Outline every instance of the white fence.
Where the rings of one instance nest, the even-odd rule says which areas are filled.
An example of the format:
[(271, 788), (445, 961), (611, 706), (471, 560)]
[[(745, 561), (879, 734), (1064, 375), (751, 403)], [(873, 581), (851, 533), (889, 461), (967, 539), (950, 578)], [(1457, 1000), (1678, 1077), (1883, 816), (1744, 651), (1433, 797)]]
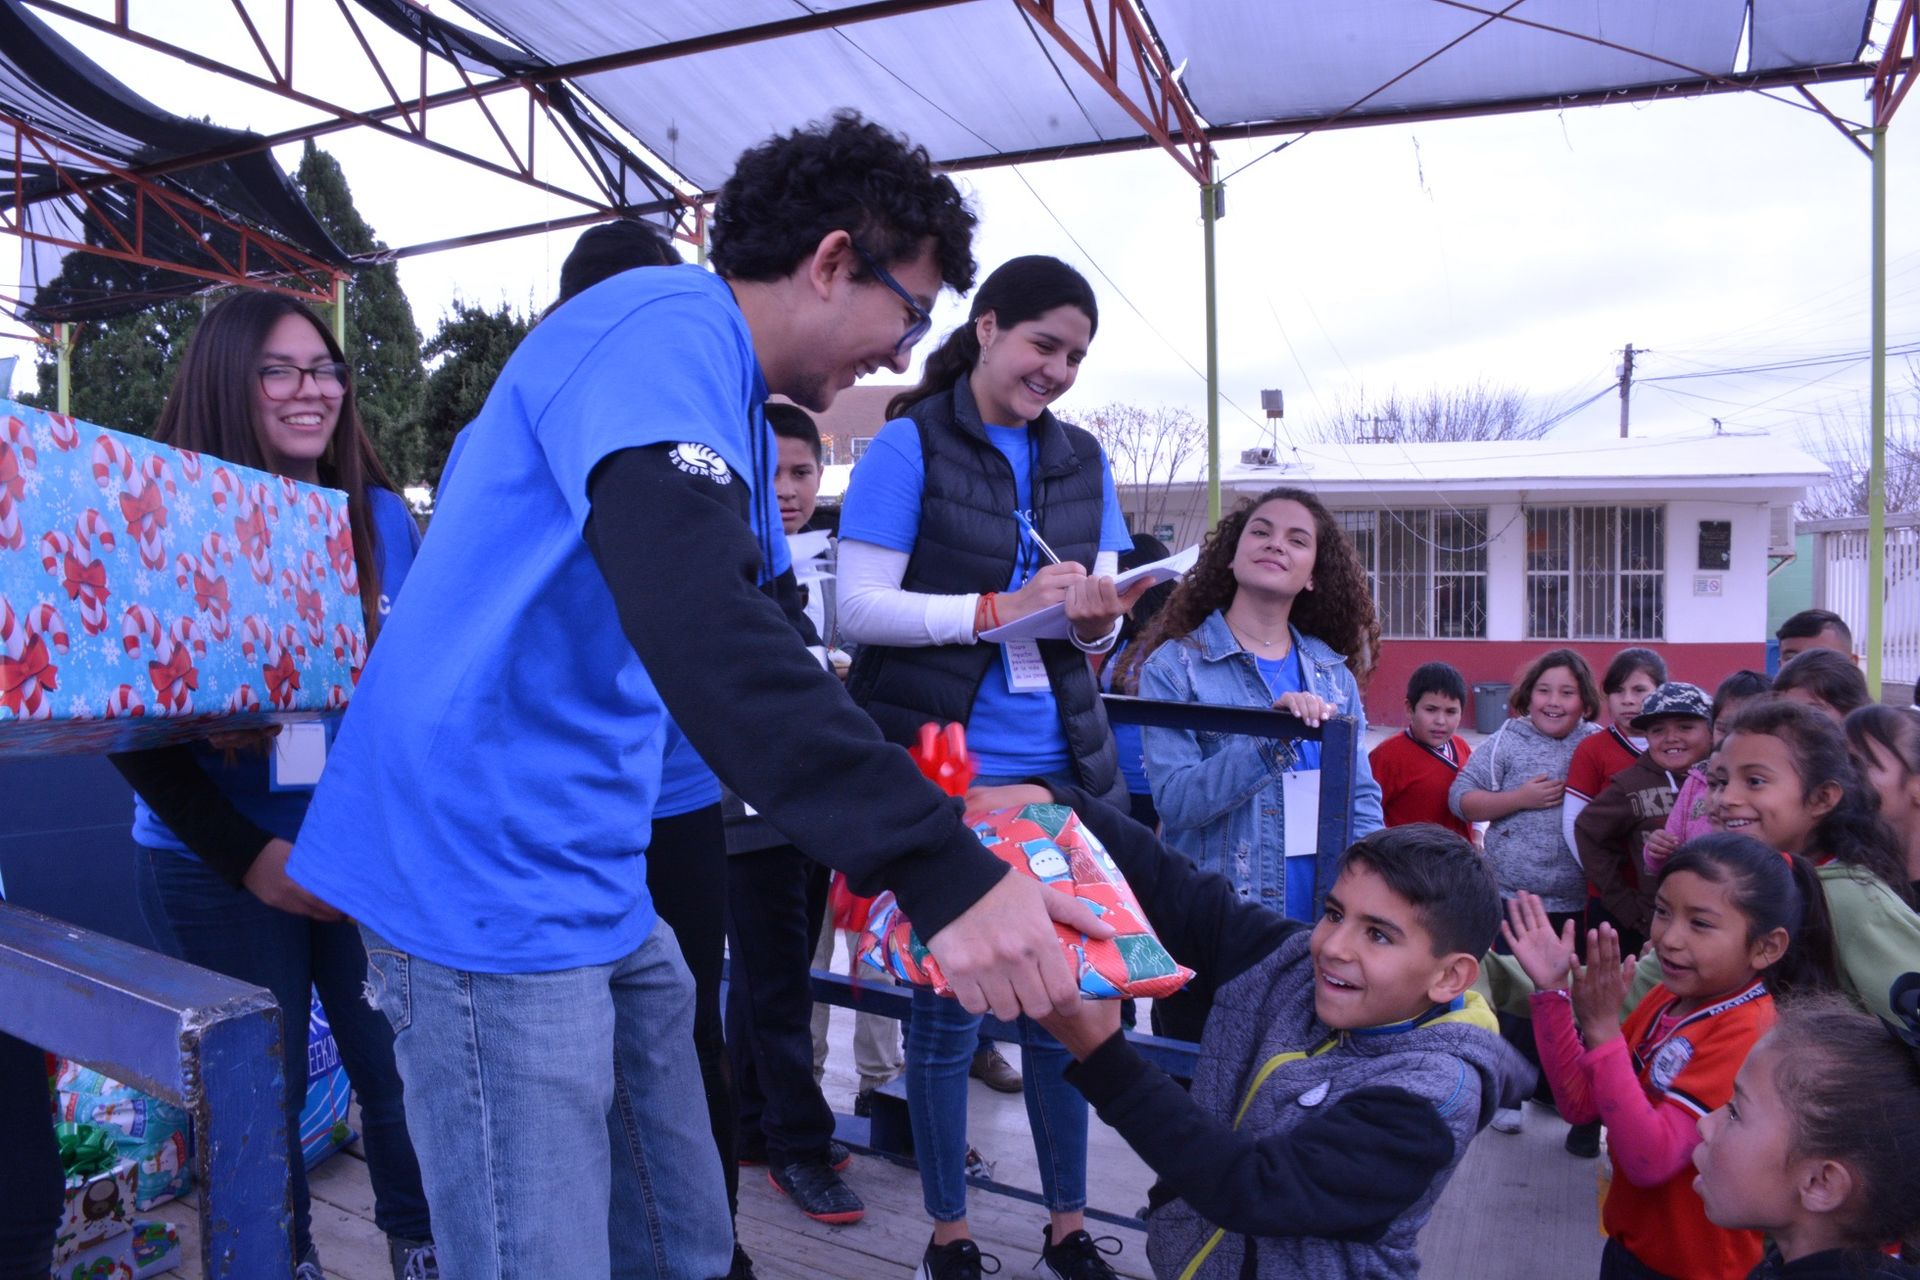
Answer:
[[(1893, 683), (1912, 683), (1920, 679), (1920, 513), (1888, 514), (1885, 532), (1882, 680)], [(1867, 520), (1856, 518), (1801, 523), (1798, 529), (1814, 534), (1814, 598), (1817, 606), (1837, 613), (1855, 628), (1857, 645), (1864, 646), (1868, 606), (1867, 555)]]

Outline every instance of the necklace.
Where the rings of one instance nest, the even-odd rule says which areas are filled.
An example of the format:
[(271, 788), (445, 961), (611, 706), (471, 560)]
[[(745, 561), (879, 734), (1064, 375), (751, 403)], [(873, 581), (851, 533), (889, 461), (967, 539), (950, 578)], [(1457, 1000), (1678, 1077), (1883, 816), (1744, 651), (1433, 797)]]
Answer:
[(1265, 639), (1243, 632), (1242, 629), (1229, 621), (1229, 630), (1244, 647), (1258, 647), (1264, 649), (1290, 641), (1290, 635), (1283, 633), (1280, 637), (1273, 639)]

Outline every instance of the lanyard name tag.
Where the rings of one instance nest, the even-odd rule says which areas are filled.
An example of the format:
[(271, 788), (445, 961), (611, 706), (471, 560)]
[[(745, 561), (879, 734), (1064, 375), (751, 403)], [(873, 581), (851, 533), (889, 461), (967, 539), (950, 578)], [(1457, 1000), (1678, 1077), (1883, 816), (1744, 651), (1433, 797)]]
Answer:
[(325, 722), (309, 721), (282, 726), (281, 732), (275, 737), (270, 769), (270, 789), (276, 791), (309, 790), (316, 786), (324, 769), (328, 747), (328, 732)]
[(1008, 687), (1012, 692), (1031, 694), (1047, 693), (1051, 689), (1045, 662), (1035, 641), (1027, 640), (1006, 643), (1002, 646), (1003, 660)]
[(1286, 858), (1313, 856), (1317, 852), (1319, 798), (1321, 770), (1289, 771), (1283, 774), (1284, 852)]
[(1310, 922), (1317, 917), (1315, 863), (1318, 841), (1319, 788), (1321, 774), (1320, 770), (1296, 770), (1283, 773), (1284, 838), (1283, 885), (1285, 915), (1292, 919)]

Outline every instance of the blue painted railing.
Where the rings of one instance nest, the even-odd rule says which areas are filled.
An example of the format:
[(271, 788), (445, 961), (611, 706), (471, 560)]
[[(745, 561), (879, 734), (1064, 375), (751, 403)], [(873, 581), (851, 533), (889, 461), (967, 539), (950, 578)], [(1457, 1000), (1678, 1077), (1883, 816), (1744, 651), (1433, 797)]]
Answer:
[(185, 1109), (193, 1124), (203, 1274), (211, 1280), (247, 1280), (292, 1274), (281, 1012), (268, 991), (0, 901), (0, 1031), (90, 1067)]

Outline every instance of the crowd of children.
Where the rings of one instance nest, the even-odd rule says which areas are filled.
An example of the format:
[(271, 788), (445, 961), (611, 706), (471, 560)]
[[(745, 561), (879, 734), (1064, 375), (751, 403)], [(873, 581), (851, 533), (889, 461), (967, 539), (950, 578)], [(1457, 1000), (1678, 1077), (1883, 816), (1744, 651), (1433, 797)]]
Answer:
[[(1464, 678), (1443, 662), (1420, 666), (1406, 686), (1407, 728), (1372, 751), (1388, 829), (1446, 827), (1480, 841), (1507, 914), (1483, 975), (1508, 1037), (1539, 1064), (1550, 1102), (1571, 1126), (1568, 1150), (1597, 1155), (1602, 1123), (1611, 1172), (1603, 1205), (1603, 1278), (1909, 1276), (1920, 1206), (1920, 915), (1920, 711), (1877, 704), (1849, 653), (1845, 624), (1815, 612), (1786, 624), (1780, 674), (1733, 671), (1714, 690), (1670, 678), (1658, 653), (1635, 647), (1615, 655), (1598, 690), (1580, 654), (1557, 648), (1534, 659), (1514, 687), (1505, 724), (1473, 749), (1455, 733), (1466, 703)], [(1495, 1128), (1517, 1129), (1517, 1111), (1491, 1115)]]

